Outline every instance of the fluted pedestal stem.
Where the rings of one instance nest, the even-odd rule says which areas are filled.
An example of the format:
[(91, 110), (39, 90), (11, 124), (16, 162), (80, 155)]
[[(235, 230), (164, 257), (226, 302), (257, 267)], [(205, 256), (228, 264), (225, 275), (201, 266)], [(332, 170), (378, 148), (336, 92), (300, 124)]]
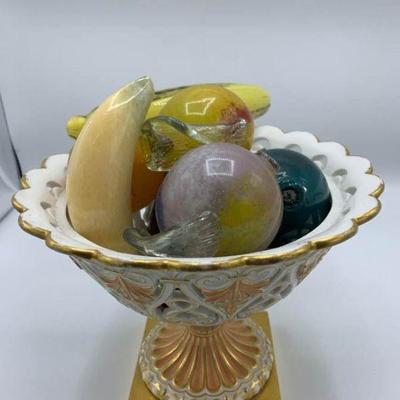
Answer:
[(253, 398), (262, 388), (269, 376), (272, 363), (272, 350), (270, 342), (262, 330), (250, 319), (236, 321), (229, 321), (217, 326), (209, 327), (180, 325), (174, 324), (161, 324), (154, 328), (143, 343), (139, 361), (144, 381), (153, 394), (160, 399), (177, 400), (212, 400), (216, 399), (237, 400), (244, 400)]

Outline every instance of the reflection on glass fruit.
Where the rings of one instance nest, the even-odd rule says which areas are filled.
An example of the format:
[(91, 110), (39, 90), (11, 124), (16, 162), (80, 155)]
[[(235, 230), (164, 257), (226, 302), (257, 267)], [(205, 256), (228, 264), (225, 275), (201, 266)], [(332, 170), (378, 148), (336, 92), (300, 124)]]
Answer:
[[(217, 85), (197, 85), (185, 89), (179, 92), (169, 100), (167, 104), (161, 110), (160, 115), (170, 116), (191, 125), (210, 125), (223, 124), (230, 125), (236, 123), (242, 119), (246, 121), (247, 125), (247, 129), (241, 143), (236, 143), (248, 149), (251, 147), (253, 137), (254, 129), (253, 119), (251, 113), (244, 102), (235, 94), (229, 90)], [(225, 141), (229, 142), (229, 138)]]
[(298, 239), (315, 229), (326, 217), (330, 210), (332, 202), (329, 188), (326, 180), (322, 172), (314, 162), (302, 154), (288, 149), (272, 149), (265, 152), (278, 164), (277, 178), (282, 194), (284, 205), (283, 217), (281, 226), (271, 246), (276, 247), (283, 245)]
[[(254, 118), (259, 117), (266, 113), (270, 106), (270, 96), (262, 87), (255, 85), (232, 83), (215, 83), (211, 85), (217, 85), (225, 88), (236, 94), (246, 105)], [(156, 92), (145, 119), (157, 116), (168, 101), (176, 94), (191, 86), (182, 86), (180, 87), (166, 89)], [(76, 139), (87, 119), (94, 111), (93, 109), (91, 112), (86, 115), (77, 115), (70, 118), (67, 123), (66, 129), (70, 137)]]
[(156, 213), (158, 225), (162, 231), (180, 223), (192, 220), (205, 211), (210, 211), (218, 215), (221, 232), (217, 255), (220, 256), (246, 253), (265, 249), (273, 239), (280, 226), (282, 214), (282, 197), (271, 166), (266, 160), (236, 145), (224, 143), (217, 143), (201, 146), (187, 153), (175, 164), (162, 183), (156, 201)]
[(146, 164), (149, 169), (153, 171), (169, 171), (178, 159), (186, 153), (202, 144), (208, 144), (218, 142), (227, 142), (238, 145), (242, 144), (247, 135), (248, 123), (243, 119), (231, 124), (195, 125), (187, 124), (173, 117), (164, 115), (148, 119), (143, 125), (140, 138), (141, 146), (145, 155)]
[(251, 113), (244, 102), (234, 93), (220, 86), (214, 85), (197, 85), (182, 90), (175, 94), (162, 109), (159, 116), (148, 119), (142, 128), (141, 142), (148, 168), (155, 171), (168, 171), (182, 155), (201, 144), (207, 144), (217, 142), (223, 142), (232, 143), (248, 149), (251, 147), (254, 131), (254, 125)]

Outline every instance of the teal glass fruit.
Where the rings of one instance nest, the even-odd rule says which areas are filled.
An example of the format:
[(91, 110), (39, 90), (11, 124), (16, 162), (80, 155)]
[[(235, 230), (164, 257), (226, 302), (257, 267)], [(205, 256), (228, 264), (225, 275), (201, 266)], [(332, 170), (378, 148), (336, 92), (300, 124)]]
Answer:
[(307, 234), (316, 228), (327, 216), (331, 208), (332, 200), (328, 184), (321, 170), (312, 160), (300, 153), (286, 149), (272, 149), (266, 151), (267, 155), (276, 163), (277, 173), (276, 177), (278, 181), (281, 191), (284, 205), (283, 218), (279, 231), (270, 247), (278, 247), (296, 240)]

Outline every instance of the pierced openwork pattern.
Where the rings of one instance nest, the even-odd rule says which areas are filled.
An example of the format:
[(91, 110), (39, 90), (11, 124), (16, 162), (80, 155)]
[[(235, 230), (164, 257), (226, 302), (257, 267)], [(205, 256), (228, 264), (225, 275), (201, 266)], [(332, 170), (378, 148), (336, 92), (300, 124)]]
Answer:
[(262, 311), (288, 295), (301, 280), (314, 268), (321, 258), (329, 250), (323, 249), (295, 260), (276, 264), (272, 266), (248, 266), (221, 272), (215, 271), (207, 271), (191, 273), (168, 271), (149, 270), (141, 268), (109, 267), (105, 269), (101, 264), (78, 257), (72, 257), (76, 264), (88, 273), (119, 301), (128, 307), (141, 313), (169, 323), (183, 323), (204, 326), (217, 325), (225, 320), (246, 318), (256, 312)]
[(55, 208), (57, 200), (59, 196), (64, 189), (64, 187), (59, 183), (51, 180), (46, 182), (45, 189), (45, 194), (44, 199), (40, 201), (40, 205), (44, 212), (46, 213), (49, 223), (52, 227), (57, 229), (57, 221), (55, 213)]
[[(66, 203), (64, 188), (68, 155), (62, 154), (49, 157), (43, 164), (41, 169), (29, 171), (24, 177), (22, 182), (24, 189), (16, 193), (13, 198), (13, 205), (21, 213), (19, 222), (22, 228), (34, 235), (45, 238), (48, 246), (58, 251), (71, 255), (80, 255), (107, 265), (141, 266), (150, 268), (192, 270), (236, 268), (241, 265), (270, 264), (292, 258), (293, 254), (300, 255), (319, 248), (330, 247), (348, 239), (356, 233), (357, 226), (373, 218), (380, 210), (379, 196), (383, 190), (383, 182), (376, 176), (372, 175), (372, 167), (367, 159), (350, 155), (342, 145), (332, 142), (320, 142), (312, 135), (306, 132), (291, 132), (285, 134), (277, 128), (269, 126), (256, 128), (253, 150), (257, 150), (261, 146), (268, 148), (289, 148), (302, 153), (313, 160), (322, 170), (327, 180), (332, 193), (334, 207), (324, 222), (316, 229), (294, 243), (279, 248), (247, 255), (208, 259), (155, 259), (150, 257), (136, 256), (115, 252), (98, 246), (84, 239), (73, 230), (65, 217)], [(43, 202), (52, 205), (44, 210), (41, 204)]]
[[(369, 161), (360, 157), (350, 156), (344, 146), (331, 142), (320, 142), (311, 134), (304, 132), (293, 132), (285, 134), (277, 128), (271, 127), (256, 128), (253, 150), (261, 146), (268, 148), (289, 148), (304, 154), (315, 162), (323, 171), (331, 190), (333, 206), (330, 213), (321, 225), (301, 239), (279, 248), (244, 255), (227, 257), (187, 259), (144, 257), (116, 252), (99, 246), (87, 240), (74, 231), (67, 218), (65, 187), (66, 168), (68, 160), (68, 154), (52, 156), (44, 162), (41, 169), (29, 171), (21, 181), (23, 188), (13, 196), (13, 205), (20, 212), (19, 223), (24, 230), (45, 240), (50, 248), (69, 255), (80, 268), (84, 270), (120, 302), (133, 310), (168, 323), (193, 325), (191, 333), (177, 333), (178, 337), (187, 340), (198, 329), (209, 329), (228, 321), (232, 328), (239, 322), (231, 322), (246, 318), (252, 314), (269, 307), (289, 294), (312, 270), (331, 247), (348, 239), (357, 232), (358, 226), (374, 217), (380, 210), (379, 197), (383, 190), (383, 182), (373, 174)], [(153, 366), (149, 351), (152, 341), (158, 334), (157, 329), (149, 337), (141, 353), (141, 365), (145, 381), (152, 391), (172, 400), (194, 399), (208, 399), (243, 400), (256, 394), (267, 379), (271, 362), (269, 343), (259, 332), (254, 334), (260, 341), (262, 359), (254, 374), (249, 374), (247, 378), (228, 379), (216, 381), (202, 379), (206, 384), (202, 395), (195, 397), (180, 389), (169, 381), (162, 380)], [(196, 386), (199, 381), (190, 379), (182, 371), (175, 383), (197, 390), (201, 385)], [(210, 397), (208, 392), (216, 393), (214, 389), (219, 385), (229, 385), (235, 381), (239, 386), (235, 389), (224, 389), (216, 396)], [(230, 328), (223, 329), (225, 343), (232, 343)], [(217, 353), (211, 342), (207, 347), (212, 354)]]

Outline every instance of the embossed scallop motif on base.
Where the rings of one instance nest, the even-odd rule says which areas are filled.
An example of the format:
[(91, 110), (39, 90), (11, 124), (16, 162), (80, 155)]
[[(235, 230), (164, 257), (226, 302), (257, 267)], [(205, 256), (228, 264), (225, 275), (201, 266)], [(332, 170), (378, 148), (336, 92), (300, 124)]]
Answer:
[(214, 327), (200, 327), (170, 324), (161, 325), (155, 328), (143, 344), (139, 362), (143, 375), (144, 380), (153, 394), (162, 399), (212, 400), (220, 399), (222, 395), (228, 400), (249, 399), (256, 393), (255, 389), (263, 386), (268, 379), (272, 365), (272, 350), (270, 342), (259, 327), (251, 320), (229, 321)]

